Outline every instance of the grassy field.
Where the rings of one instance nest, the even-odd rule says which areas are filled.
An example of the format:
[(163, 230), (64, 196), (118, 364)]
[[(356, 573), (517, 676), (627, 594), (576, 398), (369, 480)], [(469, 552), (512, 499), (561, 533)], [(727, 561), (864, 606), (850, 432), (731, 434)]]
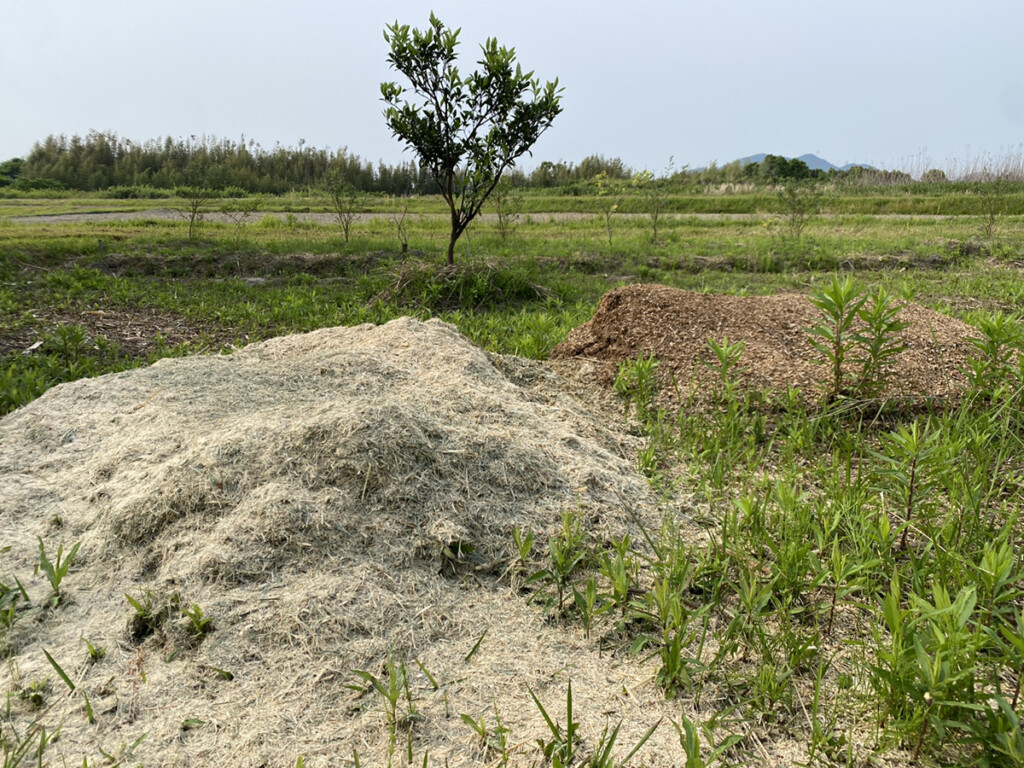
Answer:
[[(828, 214), (864, 214), (1012, 216), (1024, 214), (1024, 183), (994, 182), (917, 183), (886, 187), (835, 182), (795, 188), (800, 196), (806, 197), (815, 211)], [(17, 192), (0, 189), (0, 208), (5, 216), (94, 212), (146, 211), (155, 208), (185, 208), (185, 201), (171, 190), (143, 189), (140, 197), (121, 197), (124, 187), (95, 193), (73, 191)], [(724, 213), (741, 214), (786, 213), (792, 206), (785, 193), (763, 185), (732, 183), (710, 184), (680, 183), (657, 193), (663, 213)], [(577, 182), (566, 187), (521, 189), (515, 195), (521, 213), (598, 213), (608, 198), (618, 201), (620, 213), (646, 213), (650, 199), (623, 182), (608, 188), (606, 200), (599, 199), (594, 182)], [(255, 196), (261, 209), (299, 213), (332, 211), (331, 198), (321, 191), (312, 189), (275, 196)], [(368, 212), (388, 212), (396, 206), (395, 198), (378, 194), (359, 194), (359, 205)], [(439, 198), (427, 196), (403, 198), (412, 213), (441, 213), (444, 207)], [(209, 210), (216, 210), (221, 202), (213, 202)]]
[[(651, 557), (626, 540), (610, 551), (594, 550), (570, 512), (545, 548), (517, 540), (520, 568), (556, 621), (577, 622), (615, 649), (659, 658), (658, 682), (669, 696), (704, 698), (705, 721), (678, 723), (679, 740), (696, 767), (720, 759), (740, 763), (755, 756), (749, 734), (797, 733), (812, 765), (941, 764), (1024, 765), (1019, 713), (1024, 657), (1024, 567), (1019, 546), (1024, 478), (1024, 317), (1024, 213), (1019, 195), (1004, 194), (997, 209), (983, 193), (837, 194), (802, 212), (765, 192), (678, 195), (667, 202), (654, 240), (651, 220), (630, 201), (605, 220), (598, 198), (529, 195), (504, 238), (493, 215), (474, 224), (460, 242), (454, 268), (442, 264), (447, 232), (440, 200), (416, 200), (399, 232), (396, 201), (369, 202), (345, 243), (338, 224), (311, 216), (331, 210), (325, 197), (305, 196), (267, 200), (244, 221), (206, 221), (191, 240), (184, 218), (32, 222), (19, 216), (141, 212), (182, 204), (180, 200), (116, 200), (76, 197), (0, 199), (0, 413), (8, 412), (60, 382), (150, 363), (160, 357), (227, 350), (262, 338), (342, 324), (379, 323), (401, 315), (443, 318), (487, 350), (541, 359), (592, 313), (603, 293), (618, 285), (645, 281), (718, 294), (827, 293), (835, 275), (849, 276), (858, 296), (878, 288), (969, 322), (978, 328), (971, 392), (954, 407), (879, 411), (847, 399), (810, 408), (792, 396), (767, 410), (759, 400), (731, 386), (730, 365), (722, 364), (722, 392), (714, 407), (667, 412), (653, 407), (644, 361), (623, 366), (619, 387), (634, 394), (632, 421), (648, 438), (637, 464), (665, 494), (666, 524), (648, 533)], [(684, 514), (703, 521), (708, 542), (684, 542), (672, 520)], [(11, 624), (17, 618), (15, 589), (0, 593)], [(571, 735), (552, 748), (551, 754), (573, 755)]]

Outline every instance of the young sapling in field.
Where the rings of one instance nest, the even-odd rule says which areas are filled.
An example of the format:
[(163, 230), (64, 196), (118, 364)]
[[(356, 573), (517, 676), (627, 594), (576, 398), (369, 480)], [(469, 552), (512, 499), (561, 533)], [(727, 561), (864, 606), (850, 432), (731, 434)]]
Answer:
[(223, 204), (220, 209), (222, 213), (228, 217), (235, 225), (233, 242), (236, 250), (238, 247), (241, 230), (247, 219), (259, 209), (261, 202), (260, 198), (256, 196), (249, 196), (238, 199), (233, 199)]
[(853, 390), (859, 398), (875, 398), (884, 391), (890, 375), (886, 365), (907, 348), (898, 335), (909, 326), (908, 322), (896, 320), (902, 305), (894, 304), (894, 298), (880, 285), (858, 309), (857, 315), (863, 326), (854, 334), (859, 346), (855, 359), (861, 365)]
[(215, 190), (200, 183), (175, 188), (175, 195), (184, 199), (186, 204), (185, 210), (182, 215), (188, 222), (188, 240), (193, 240), (203, 220), (204, 212), (210, 202), (216, 198), (217, 194)]
[(808, 300), (823, 313), (822, 320), (807, 330), (811, 337), (811, 346), (824, 357), (824, 362), (830, 369), (830, 381), (826, 399), (832, 401), (847, 393), (850, 375), (846, 369), (847, 362), (852, 359), (859, 343), (855, 330), (858, 313), (869, 298), (857, 290), (851, 278), (840, 279), (835, 275), (830, 284), (812, 294)]
[(447, 263), (454, 264), (454, 246), (500, 181), (504, 172), (529, 150), (562, 110), (557, 79), (543, 85), (517, 63), (515, 49), (502, 46), (492, 37), (482, 47), (481, 70), (462, 76), (456, 65), (459, 29), (450, 29), (431, 12), (428, 29), (420, 30), (396, 22), (386, 27), (385, 38), (390, 47), (389, 65), (408, 79), (411, 89), (394, 82), (381, 83), (381, 94), (386, 104), (385, 117), (391, 133), (419, 155), (420, 163), (434, 179), (449, 210), (450, 231), (447, 249)]
[(604, 219), (609, 250), (612, 248), (612, 216), (618, 209), (622, 199), (621, 187), (615, 181), (611, 180), (606, 172), (601, 172), (593, 178), (597, 188), (597, 194), (598, 206)]
[(789, 182), (778, 191), (779, 203), (783, 211), (780, 216), (784, 224), (786, 239), (794, 243), (799, 241), (807, 225), (817, 212), (819, 205), (818, 198), (820, 194), (814, 187), (794, 182)]
[(408, 227), (409, 197), (403, 196), (396, 201), (396, 208), (389, 213), (389, 218), (397, 233), (401, 246), (401, 252), (403, 255), (408, 253)]
[(668, 199), (668, 190), (666, 186), (674, 171), (674, 158), (670, 157), (669, 161), (661, 178), (656, 178), (652, 172), (646, 169), (635, 173), (630, 182), (631, 188), (641, 197), (644, 209), (651, 219), (652, 231), (651, 243), (658, 245), (658, 229), (660, 216)]
[(509, 239), (514, 233), (519, 223), (523, 202), (523, 196), (520, 190), (513, 186), (507, 179), (503, 178), (494, 189), (491, 196), (495, 209), (500, 237), (504, 240)]
[(348, 246), (351, 228), (359, 213), (362, 203), (362, 193), (336, 170), (328, 177), (327, 188), (333, 206), (333, 210), (343, 235), (345, 245)]

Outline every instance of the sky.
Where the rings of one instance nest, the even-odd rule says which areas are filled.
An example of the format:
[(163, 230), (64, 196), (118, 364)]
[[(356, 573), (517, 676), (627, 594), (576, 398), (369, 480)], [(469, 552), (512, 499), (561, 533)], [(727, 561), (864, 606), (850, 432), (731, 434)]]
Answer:
[(633, 169), (697, 168), (762, 152), (792, 156), (814, 153), (838, 165), (856, 162), (920, 172), (932, 166), (945, 169), (1024, 153), (1024, 0), (595, 0), (435, 1), (379, 0), (0, 0), (0, 160), (23, 155), (48, 135), (109, 131), (132, 141), (203, 136), (293, 147), (343, 148), (365, 160), (394, 164), (415, 158), (385, 127), (379, 83), (402, 79), (388, 66), (384, 27), (395, 21), (424, 29), (432, 9), (447, 26), (460, 28), (460, 70), (472, 70), (487, 37), (515, 49), (520, 63), (544, 82), (558, 77), (564, 111), (519, 165), (529, 170), (544, 160), (575, 163), (592, 154), (621, 159)]

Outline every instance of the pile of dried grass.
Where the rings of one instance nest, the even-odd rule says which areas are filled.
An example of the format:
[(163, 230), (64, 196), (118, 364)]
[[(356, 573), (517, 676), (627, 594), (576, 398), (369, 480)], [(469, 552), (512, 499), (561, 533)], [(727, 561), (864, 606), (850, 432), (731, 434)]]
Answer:
[[(471, 765), (485, 757), (458, 713), (492, 716), (494, 706), (511, 729), (518, 762), (530, 760), (545, 727), (527, 694), (530, 685), (556, 714), (570, 676), (584, 734), (599, 735), (604, 716), (626, 719), (621, 744), (673, 711), (653, 684), (652, 665), (600, 657), (575, 629), (546, 626), (540, 611), (498, 585), (515, 526), (552, 531), (564, 509), (579, 507), (595, 539), (618, 537), (638, 521), (657, 528), (660, 513), (645, 480), (634, 471), (635, 444), (563, 390), (559, 380), (539, 363), (490, 357), (443, 323), (400, 319), (379, 327), (339, 328), (270, 340), (229, 355), (166, 360), (148, 368), (63, 385), (0, 421), (0, 543), (12, 546), (0, 562), (0, 575), (17, 574), (38, 605), (49, 588), (41, 576), (32, 577), (40, 536), (49, 549), (82, 541), (79, 562), (65, 580), (66, 604), (23, 616), (10, 635), (12, 661), (0, 673), (4, 691), (18, 691), (49, 677), (48, 710), (41, 713), (14, 695), (13, 719), (20, 729), (35, 719), (63, 727), (50, 759), (90, 763), (148, 734), (132, 758), (150, 765), (292, 765), (304, 753), (310, 765), (333, 764), (356, 749), (368, 765), (383, 764), (388, 732), (376, 701), (352, 692), (352, 669), (379, 670), (390, 652), (421, 660), (440, 688), (417, 672), (411, 689), (423, 719), (412, 730), (417, 756), (429, 749), (432, 764)], [(217, 628), (201, 642), (190, 639), (173, 613), (151, 634), (134, 632), (125, 593), (201, 606)], [(651, 740), (650, 764), (670, 763), (671, 728)], [(78, 685), (71, 695), (46, 661), (44, 646)], [(89, 663), (82, 638), (111, 650), (99, 663)], [(97, 722), (87, 723), (82, 692), (89, 697)], [(465, 657), (483, 633), (487, 636), (469, 662)]]

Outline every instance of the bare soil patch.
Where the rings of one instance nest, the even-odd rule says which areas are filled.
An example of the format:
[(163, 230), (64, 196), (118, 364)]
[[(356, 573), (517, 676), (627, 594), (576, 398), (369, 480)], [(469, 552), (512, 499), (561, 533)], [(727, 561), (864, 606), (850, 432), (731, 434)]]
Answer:
[[(557, 370), (568, 373), (574, 369), (605, 387), (612, 385), (619, 362), (652, 355), (660, 359), (662, 374), (670, 371), (684, 396), (695, 390), (698, 398), (714, 390), (716, 373), (709, 367), (714, 357), (707, 340), (744, 342), (742, 382), (750, 388), (784, 393), (788, 387), (800, 387), (806, 396), (817, 396), (826, 389), (830, 370), (822, 357), (811, 345), (807, 329), (822, 319), (819, 310), (802, 294), (745, 297), (704, 294), (658, 285), (633, 285), (612, 290), (603, 297), (593, 319), (570, 332), (565, 342), (554, 349), (551, 356)], [(910, 324), (900, 336), (907, 348), (896, 357), (888, 372), (892, 378), (885, 396), (923, 400), (954, 398), (966, 388), (965, 370), (968, 358), (976, 351), (967, 339), (978, 333), (972, 326), (915, 303), (905, 302), (897, 318)]]
[(64, 325), (76, 325), (84, 328), (94, 339), (102, 337), (128, 358), (144, 361), (161, 343), (166, 347), (173, 347), (184, 343), (197, 344), (208, 344), (216, 347), (230, 344), (235, 340), (219, 326), (205, 326), (194, 323), (179, 315), (146, 307), (127, 308), (77, 309), (59, 311), (34, 311), (38, 323), (15, 331), (0, 332), (0, 355), (12, 352), (26, 352), (45, 335)]
[(106, 274), (122, 277), (159, 277), (191, 280), (217, 278), (238, 278), (263, 282), (301, 275), (329, 279), (369, 273), (384, 263), (423, 256), (422, 251), (413, 251), (403, 257), (394, 252), (380, 251), (357, 254), (301, 252), (284, 254), (273, 254), (250, 251), (218, 252), (203, 253), (201, 245), (192, 247), (188, 253), (143, 251), (113, 252), (90, 262), (89, 266)]

